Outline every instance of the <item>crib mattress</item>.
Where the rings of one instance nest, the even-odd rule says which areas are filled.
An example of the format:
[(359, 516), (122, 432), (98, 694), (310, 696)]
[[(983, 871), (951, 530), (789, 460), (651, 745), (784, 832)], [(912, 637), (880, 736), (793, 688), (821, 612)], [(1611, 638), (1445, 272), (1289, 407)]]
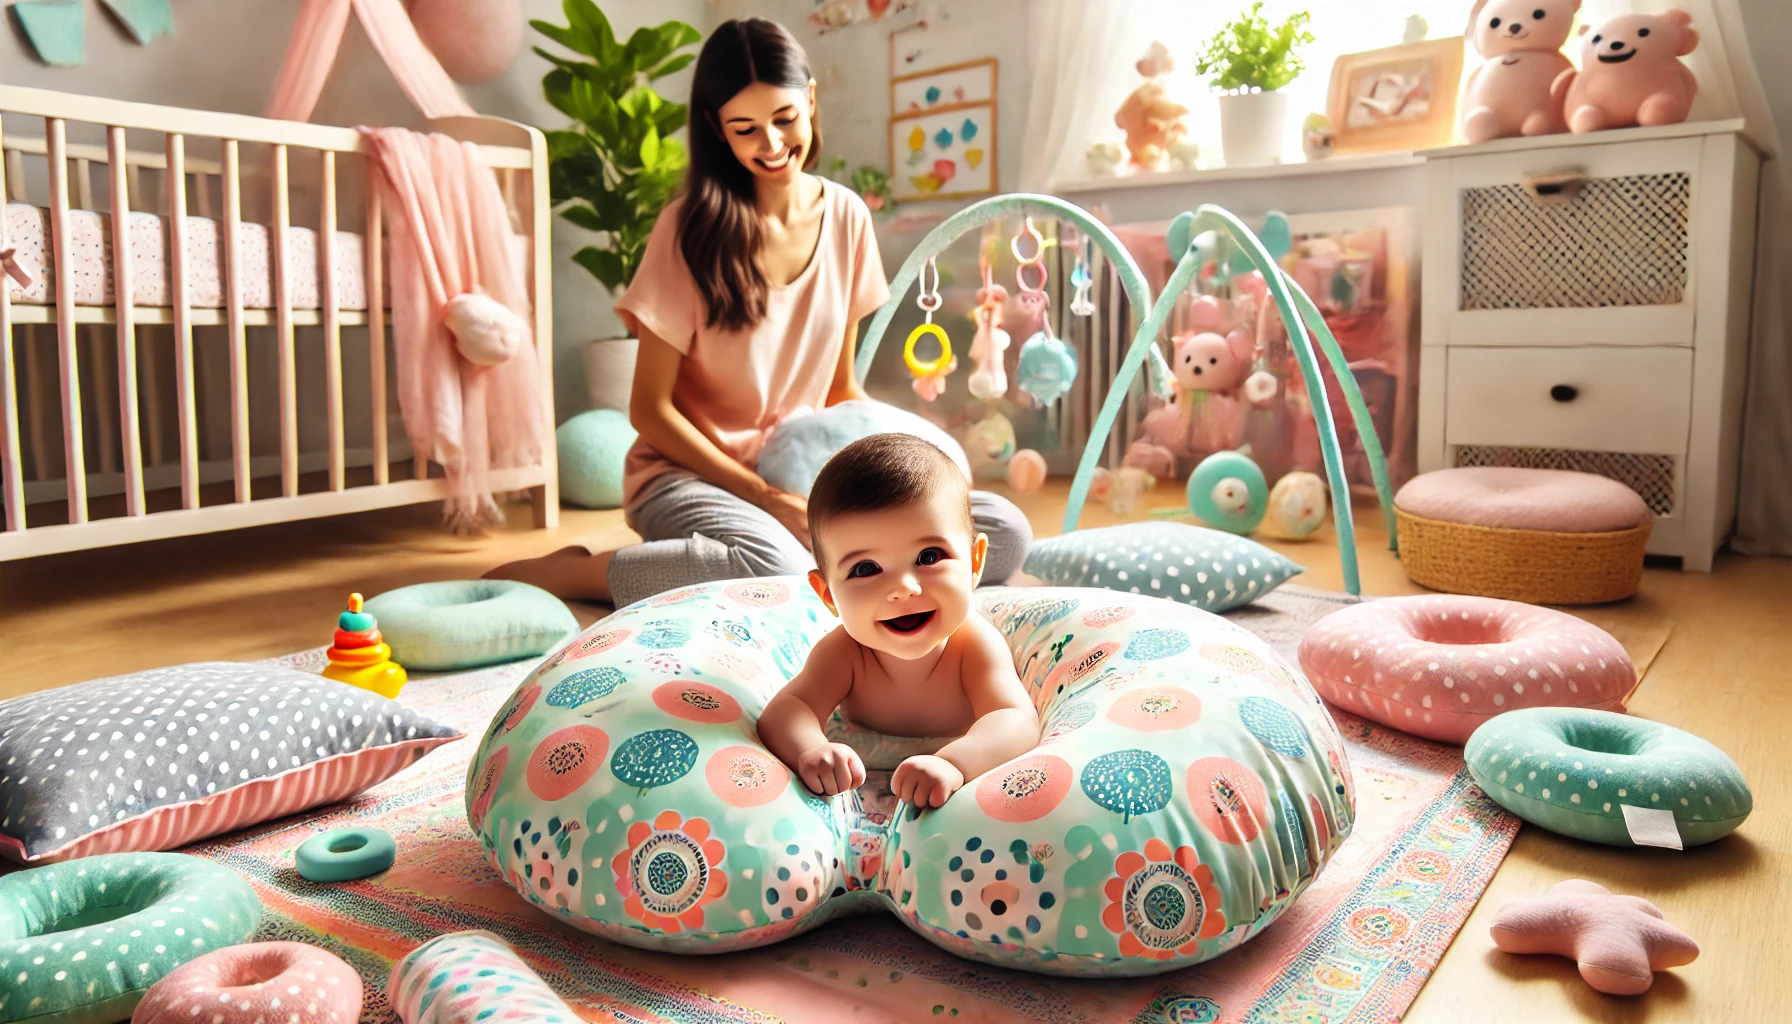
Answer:
[[(35, 278), (29, 289), (3, 277), (15, 303), (43, 305), (54, 302), (57, 272), (49, 239), (49, 211), (32, 205), (15, 203), (6, 206), (7, 245), (16, 248), (15, 261)], [(115, 300), (109, 215), (80, 209), (70, 211), (71, 272), (76, 305), (111, 306)], [(132, 213), (129, 228), (133, 305), (144, 307), (172, 306), (167, 217), (146, 213)], [(224, 308), (223, 225), (212, 218), (185, 217), (189, 307)], [(244, 308), (273, 308), (271, 230), (266, 224), (240, 223), (237, 232)], [(320, 269), (317, 231), (301, 227), (286, 228), (291, 309), (314, 310), (320, 308)], [(367, 309), (363, 239), (359, 234), (337, 231), (334, 241), (336, 298), (340, 310)]]

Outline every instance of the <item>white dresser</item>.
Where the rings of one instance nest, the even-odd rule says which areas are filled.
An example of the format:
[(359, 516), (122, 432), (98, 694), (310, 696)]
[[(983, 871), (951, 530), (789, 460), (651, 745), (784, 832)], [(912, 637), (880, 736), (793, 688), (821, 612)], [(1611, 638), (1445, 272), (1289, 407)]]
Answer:
[(1420, 471), (1467, 465), (1506, 465), (1583, 470), (1613, 477), (1637, 489), (1656, 515), (1649, 553), (1681, 557), (1684, 569), (1708, 572), (1733, 523), (1752, 293), (1759, 156), (1736, 120), (1507, 140), (1427, 152), (1422, 200), (1423, 266), (1418, 454)]

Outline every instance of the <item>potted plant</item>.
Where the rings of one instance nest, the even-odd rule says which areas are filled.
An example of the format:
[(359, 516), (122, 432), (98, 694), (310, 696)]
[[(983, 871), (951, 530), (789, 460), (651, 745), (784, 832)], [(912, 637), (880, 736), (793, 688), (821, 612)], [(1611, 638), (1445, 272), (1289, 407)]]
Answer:
[(1307, 27), (1311, 16), (1306, 12), (1294, 13), (1279, 25), (1273, 25), (1260, 13), (1263, 5), (1260, 0), (1214, 35), (1196, 62), (1197, 74), (1210, 75), (1209, 84), (1223, 93), (1219, 98), (1223, 155), (1226, 166), (1250, 166), (1280, 162), (1285, 135), (1287, 97), (1278, 91), (1291, 82), (1304, 70), (1304, 62), (1296, 50), (1315, 41)]
[(875, 213), (883, 210), (891, 201), (892, 194), (887, 172), (869, 165), (863, 165), (852, 172), (851, 179), (851, 186), (864, 200), (868, 209)]
[[(568, 129), (546, 133), (551, 201), (561, 217), (576, 226), (604, 235), (601, 243), (580, 248), (573, 258), (612, 294), (628, 285), (639, 266), (656, 219), (681, 182), (687, 162), (685, 146), (672, 136), (687, 124), (687, 106), (667, 101), (649, 84), (689, 65), (696, 57), (686, 49), (702, 39), (695, 27), (676, 21), (639, 29), (619, 43), (606, 17), (592, 0), (564, 0), (565, 26), (533, 19), (532, 27), (573, 54), (567, 57), (536, 46), (534, 51), (554, 65), (542, 81), (546, 100), (574, 121)], [(636, 346), (634, 338), (591, 341), (584, 352), (584, 369), (593, 407), (627, 410)]]

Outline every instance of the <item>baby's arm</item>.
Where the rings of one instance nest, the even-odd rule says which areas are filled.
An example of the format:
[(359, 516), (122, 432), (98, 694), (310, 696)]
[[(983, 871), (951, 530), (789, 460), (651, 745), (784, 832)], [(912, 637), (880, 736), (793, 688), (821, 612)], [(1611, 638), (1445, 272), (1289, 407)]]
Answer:
[(758, 721), (758, 737), (773, 754), (793, 769), (811, 791), (830, 796), (862, 785), (866, 775), (861, 759), (849, 746), (828, 741), (821, 725), (851, 691), (856, 645), (841, 626), (816, 643), (799, 673), (768, 702)]
[(906, 759), (892, 778), (892, 788), (899, 797), (918, 806), (939, 806), (966, 781), (1033, 749), (1039, 742), (1040, 724), (1035, 707), (1015, 671), (1010, 650), (995, 628), (974, 615), (965, 626), (966, 647), (961, 663), (962, 685), (976, 717), (970, 730), (934, 754)]

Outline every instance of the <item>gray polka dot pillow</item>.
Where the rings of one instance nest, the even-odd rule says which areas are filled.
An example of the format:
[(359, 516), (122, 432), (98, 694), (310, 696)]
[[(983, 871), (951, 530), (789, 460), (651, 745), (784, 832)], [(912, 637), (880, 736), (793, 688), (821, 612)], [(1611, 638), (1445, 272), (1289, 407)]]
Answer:
[(96, 680), (0, 702), (0, 854), (25, 862), (49, 862), (102, 853), (171, 850), (196, 840), (345, 799), (389, 777), (460, 733), (369, 691), (283, 667), (213, 661)]
[(1093, 587), (1165, 598), (1217, 613), (1246, 605), (1303, 571), (1304, 567), (1250, 539), (1221, 531), (1182, 523), (1146, 521), (1077, 531), (1034, 542), (1023, 571), (1051, 585)]

